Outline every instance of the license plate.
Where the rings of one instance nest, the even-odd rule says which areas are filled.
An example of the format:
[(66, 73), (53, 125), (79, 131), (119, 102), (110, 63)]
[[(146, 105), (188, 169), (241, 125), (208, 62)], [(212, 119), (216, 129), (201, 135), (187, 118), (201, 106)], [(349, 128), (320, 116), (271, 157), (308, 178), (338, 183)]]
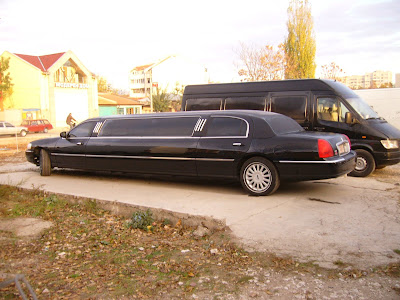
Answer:
[(342, 143), (337, 145), (338, 150), (339, 154), (339, 155), (343, 155), (349, 153), (350, 151), (350, 147), (348, 142), (344, 142)]

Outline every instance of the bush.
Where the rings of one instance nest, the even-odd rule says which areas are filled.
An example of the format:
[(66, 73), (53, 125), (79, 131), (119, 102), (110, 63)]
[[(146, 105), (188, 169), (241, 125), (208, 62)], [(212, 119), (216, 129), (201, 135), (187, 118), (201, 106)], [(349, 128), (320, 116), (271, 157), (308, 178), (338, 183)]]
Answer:
[(131, 220), (128, 225), (131, 228), (137, 229), (148, 230), (148, 226), (151, 226), (153, 222), (152, 214), (150, 210), (146, 210), (145, 212), (141, 211), (134, 212), (132, 216)]

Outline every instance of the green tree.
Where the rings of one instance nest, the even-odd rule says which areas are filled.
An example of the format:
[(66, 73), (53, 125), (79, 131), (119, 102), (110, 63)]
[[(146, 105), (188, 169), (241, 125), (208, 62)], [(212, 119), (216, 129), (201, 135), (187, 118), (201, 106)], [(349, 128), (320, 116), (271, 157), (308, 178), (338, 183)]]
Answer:
[(171, 103), (171, 95), (167, 93), (167, 91), (165, 89), (163, 90), (157, 87), (156, 89), (156, 93), (152, 95), (153, 107), (153, 111), (156, 112), (165, 112), (169, 110), (169, 107)]
[(308, 0), (291, 0), (288, 10), (288, 19), (287, 23), (288, 35), (284, 43), (285, 53), (285, 78), (288, 79), (314, 78), (315, 76), (316, 65), (315, 61), (316, 45), (313, 29), (313, 19), (311, 13), (311, 6)]
[(5, 60), (2, 56), (0, 59), (0, 111), (4, 111), (4, 100), (9, 97), (11, 96), (13, 90), (12, 88), (13, 84), (12, 83), (12, 79), (9, 72), (5, 72), (8, 70), (9, 66), (9, 62), (10, 58), (6, 59)]

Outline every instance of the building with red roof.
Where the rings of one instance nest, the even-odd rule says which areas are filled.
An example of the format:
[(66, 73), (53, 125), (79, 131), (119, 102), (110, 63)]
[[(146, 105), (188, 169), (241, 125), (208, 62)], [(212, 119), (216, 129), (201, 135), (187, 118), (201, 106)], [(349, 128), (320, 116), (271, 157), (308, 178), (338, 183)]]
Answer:
[[(76, 120), (82, 121), (90, 117), (98, 116), (99, 112), (97, 90), (97, 79), (81, 62), (72, 51), (63, 52), (38, 56), (32, 55), (12, 53), (6, 51), (0, 56), (6, 59), (10, 58), (8, 71), (12, 79), (13, 87), (13, 93), (4, 103), (5, 110), (21, 111), (21, 119), (37, 119), (42, 118), (47, 119), (56, 127), (63, 127), (67, 126), (65, 120), (70, 112)], [(15, 124), (19, 120), (14, 120)]]

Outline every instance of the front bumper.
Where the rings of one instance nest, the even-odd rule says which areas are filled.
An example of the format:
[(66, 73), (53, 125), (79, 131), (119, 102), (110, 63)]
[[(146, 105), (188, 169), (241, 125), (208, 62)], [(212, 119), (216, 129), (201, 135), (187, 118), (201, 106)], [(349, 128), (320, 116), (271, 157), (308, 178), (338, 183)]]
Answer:
[(354, 170), (356, 159), (356, 153), (353, 151), (343, 156), (326, 159), (319, 161), (279, 161), (276, 163), (280, 176), (283, 180), (292, 180), (301, 181), (334, 178), (347, 174)]
[(39, 161), (33, 150), (27, 150), (26, 149), (25, 154), (27, 161), (36, 165), (39, 165)]
[(383, 152), (373, 152), (376, 162), (377, 165), (380, 166), (386, 166), (393, 165), (399, 163), (400, 163), (400, 150), (394, 150), (396, 151), (390, 150)]

